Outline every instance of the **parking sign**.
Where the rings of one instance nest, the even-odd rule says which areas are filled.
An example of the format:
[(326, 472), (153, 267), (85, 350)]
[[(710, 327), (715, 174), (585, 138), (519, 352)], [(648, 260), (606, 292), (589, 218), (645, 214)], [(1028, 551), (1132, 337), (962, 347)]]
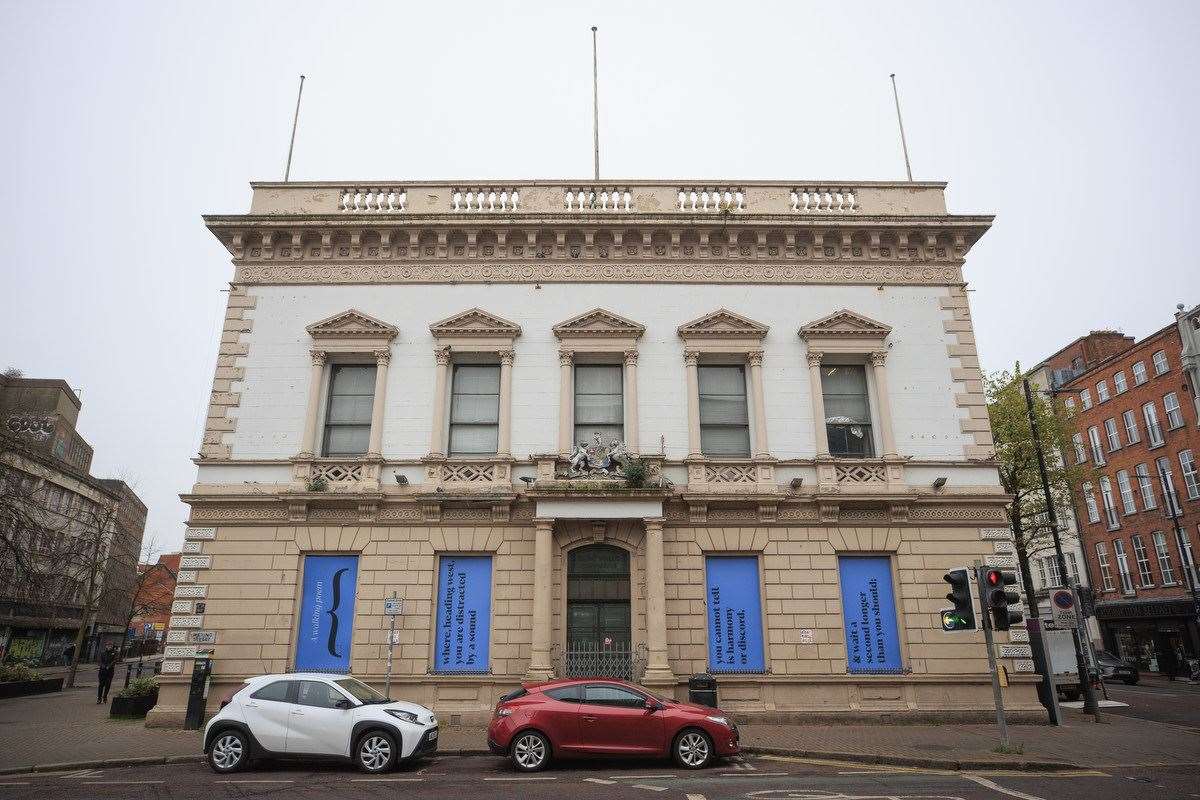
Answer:
[(1068, 589), (1056, 589), (1051, 594), (1051, 605), (1053, 620), (1056, 626), (1060, 628), (1074, 628), (1077, 624), (1077, 610), (1073, 592)]

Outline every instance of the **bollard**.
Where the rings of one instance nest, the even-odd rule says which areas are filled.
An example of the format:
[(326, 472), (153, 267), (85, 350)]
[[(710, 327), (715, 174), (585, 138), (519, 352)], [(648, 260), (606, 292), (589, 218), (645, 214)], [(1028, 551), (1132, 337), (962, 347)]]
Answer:
[(130, 675), (132, 667), (132, 664), (127, 664), (126, 674), (124, 680), (124, 687), (128, 688), (130, 681)]

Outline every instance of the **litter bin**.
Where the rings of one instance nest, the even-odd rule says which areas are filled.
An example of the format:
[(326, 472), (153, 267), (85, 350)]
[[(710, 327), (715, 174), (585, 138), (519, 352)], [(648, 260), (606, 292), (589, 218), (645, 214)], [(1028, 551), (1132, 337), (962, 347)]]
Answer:
[(698, 674), (691, 677), (688, 682), (689, 697), (691, 703), (717, 708), (717, 683), (715, 678), (708, 674)]

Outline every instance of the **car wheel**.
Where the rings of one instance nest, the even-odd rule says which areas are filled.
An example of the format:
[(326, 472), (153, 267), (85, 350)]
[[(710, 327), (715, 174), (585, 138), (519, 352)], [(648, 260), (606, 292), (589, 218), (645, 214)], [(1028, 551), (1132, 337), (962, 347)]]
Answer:
[(525, 772), (534, 772), (545, 768), (551, 760), (551, 750), (549, 740), (539, 732), (533, 731), (525, 731), (516, 737), (511, 746), (511, 757), (513, 765), (517, 770)]
[(249, 761), (249, 750), (247, 738), (243, 733), (234, 729), (220, 731), (213, 740), (208, 756), (209, 767), (215, 772), (221, 774), (234, 772), (243, 768)]
[(398, 750), (394, 737), (381, 730), (374, 730), (366, 733), (359, 739), (355, 753), (355, 760), (360, 769), (367, 773), (381, 773), (389, 770), (395, 765), (398, 755)]
[(673, 748), (674, 759), (678, 765), (686, 769), (700, 769), (709, 765), (714, 757), (712, 740), (704, 733), (696, 729), (689, 729), (682, 732), (677, 736)]

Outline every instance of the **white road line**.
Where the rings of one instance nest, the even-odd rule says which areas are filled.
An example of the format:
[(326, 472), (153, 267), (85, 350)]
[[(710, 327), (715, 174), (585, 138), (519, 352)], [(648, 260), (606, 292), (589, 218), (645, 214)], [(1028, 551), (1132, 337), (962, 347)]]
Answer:
[(654, 774), (650, 775), (642, 774), (629, 774), (627, 775), (613, 775), (607, 776), (611, 779), (617, 780), (622, 779), (654, 779), (673, 778), (678, 777), (674, 774)]
[(62, 778), (77, 778), (98, 777), (102, 774), (102, 770), (94, 769), (84, 769), (59, 775)]
[(724, 773), (717, 773), (721, 777), (729, 777), (750, 778), (769, 777), (786, 776), (790, 774), (786, 772), (758, 772), (754, 775), (750, 775), (745, 773), (733, 772), (728, 772)]
[(962, 777), (985, 787), (1004, 794), (1024, 800), (1044, 800), (1044, 798), (1005, 788), (987, 779), (977, 775), (965, 774)]
[(604, 785), (612, 785), (616, 783), (616, 782), (612, 780), (608, 780), (597, 778), (585, 778), (584, 781)]
[(659, 792), (666, 791), (667, 787), (642, 784), (633, 784), (631, 788), (636, 788), (654, 791)]
[(166, 783), (162, 780), (104, 780), (102, 781), (83, 781), (82, 785), (136, 785), (159, 784)]
[(396, 777), (392, 778), (363, 778), (351, 779), (351, 782), (420, 782), (424, 780), (423, 778), (407, 777)]
[(686, 800), (706, 800), (705, 796), (701, 794), (686, 794)]
[(521, 777), (489, 777), (483, 778), (484, 781), (501, 782), (543, 781), (555, 781), (557, 778), (553, 776), (523, 776)]
[(215, 783), (222, 784), (289, 784), (295, 782), (292, 780), (257, 780), (245, 779), (243, 780), (221, 780), (215, 781)]

